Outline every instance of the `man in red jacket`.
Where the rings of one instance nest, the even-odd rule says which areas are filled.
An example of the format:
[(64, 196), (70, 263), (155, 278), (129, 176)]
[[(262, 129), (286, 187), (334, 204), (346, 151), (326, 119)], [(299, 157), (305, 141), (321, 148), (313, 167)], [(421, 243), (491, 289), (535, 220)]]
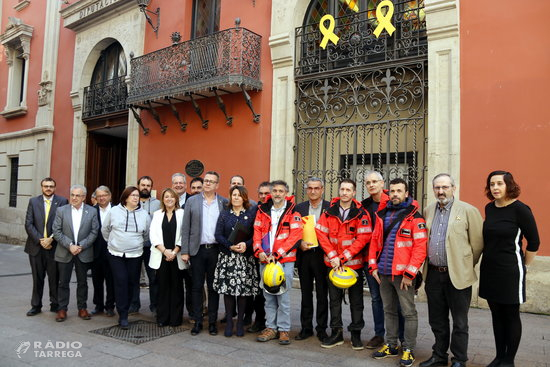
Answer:
[(277, 261), (282, 265), (285, 275), (286, 289), (284, 293), (276, 295), (264, 291), (266, 316), (266, 327), (258, 337), (258, 341), (265, 342), (279, 337), (279, 344), (284, 345), (290, 344), (289, 333), (291, 324), (290, 313), (290, 294), (289, 290), (292, 286), (294, 266), (296, 259), (296, 245), (302, 237), (303, 226), (300, 214), (295, 211), (294, 196), (288, 197), (289, 188), (285, 181), (272, 181), (271, 186), (271, 196), (268, 196), (266, 202), (259, 205), (254, 225), (253, 249), (255, 256), (261, 261), (260, 274), (262, 274), (267, 263)]
[(426, 256), (427, 233), (425, 220), (418, 211), (418, 203), (408, 196), (408, 186), (405, 180), (398, 178), (390, 182), (389, 191), (390, 201), (385, 208), (376, 213), (377, 218), (369, 250), (368, 263), (370, 272), (380, 285), (380, 291), (383, 303), (386, 327), (386, 344), (371, 356), (376, 359), (397, 356), (398, 325), (397, 306), (398, 300), (405, 320), (403, 351), (399, 366), (411, 366), (414, 362), (413, 351), (416, 345), (418, 318), (414, 302), (416, 276)]
[[(364, 307), (363, 296), (363, 278), (361, 269), (363, 265), (363, 249), (370, 239), (372, 232), (369, 215), (362, 208), (360, 203), (355, 199), (356, 189), (355, 181), (345, 178), (340, 185), (339, 191), (340, 197), (332, 199), (330, 208), (322, 214), (316, 226), (316, 232), (318, 240), (326, 255), (324, 259), (327, 266), (334, 269), (338, 269), (345, 265), (357, 271), (358, 275), (356, 283), (348, 289), (349, 293), (350, 308), (352, 321), (348, 328), (351, 333), (352, 349), (357, 350), (362, 350), (361, 331), (364, 326), (363, 311)], [(326, 349), (343, 344), (342, 302), (344, 298), (344, 291), (330, 282), (328, 284), (330, 304), (330, 325), (333, 334), (322, 342), (321, 346)]]

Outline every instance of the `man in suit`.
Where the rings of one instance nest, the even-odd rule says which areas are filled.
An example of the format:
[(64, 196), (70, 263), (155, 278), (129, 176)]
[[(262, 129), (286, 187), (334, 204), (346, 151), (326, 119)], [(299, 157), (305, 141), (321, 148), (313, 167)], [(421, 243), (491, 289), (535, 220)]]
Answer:
[[(107, 243), (102, 235), (98, 235), (94, 243), (93, 248), (94, 259), (92, 265), (92, 279), (94, 288), (93, 297), (93, 301), (95, 307), (91, 314), (96, 315), (105, 312), (106, 316), (111, 317), (115, 316), (114, 309), (115, 300), (114, 291), (114, 283), (112, 274), (108, 259)], [(108, 187), (101, 185), (95, 191), (97, 203), (94, 207), (96, 207), (99, 226), (98, 233), (101, 233), (101, 226), (104, 219), (111, 208), (111, 192)], [(105, 284), (106, 294), (104, 291), (104, 283)]]
[(57, 208), (67, 204), (68, 200), (65, 198), (55, 194), (56, 188), (56, 183), (53, 178), (47, 177), (41, 181), (42, 194), (29, 200), (28, 208), (26, 213), (25, 228), (28, 236), (24, 250), (29, 256), (30, 263), (33, 281), (33, 287), (31, 301), (31, 309), (27, 312), (27, 316), (33, 316), (41, 312), (44, 282), (47, 273), (48, 278), (50, 302), (50, 312), (57, 312), (58, 307), (57, 292), (58, 273), (54, 255), (57, 243), (53, 237), (52, 227), (57, 209)]
[(52, 230), (55, 238), (58, 243), (55, 254), (55, 259), (58, 264), (59, 277), (58, 294), (59, 306), (56, 321), (61, 322), (66, 320), (70, 293), (69, 285), (74, 265), (77, 278), (77, 304), (79, 311), (78, 316), (86, 321), (90, 319), (86, 303), (88, 294), (87, 273), (89, 265), (93, 260), (93, 246), (98, 233), (99, 226), (96, 209), (84, 203), (86, 196), (86, 188), (81, 185), (72, 185), (70, 192), (70, 204), (57, 210)]
[[(424, 212), (429, 233), (428, 258), (424, 265), (425, 287), (428, 301), (429, 321), (435, 339), (431, 358), (421, 363), (420, 367), (448, 366), (448, 346), (453, 354), (451, 367), (465, 367), (467, 359), (468, 337), (468, 314), (472, 291), (472, 285), (477, 279), (474, 268), (480, 257), (483, 247), (482, 227), (483, 221), (479, 211), (471, 205), (454, 198), (456, 188), (454, 180), (449, 174), (441, 173), (434, 177), (432, 184), (437, 202), (427, 207)], [(451, 334), (449, 322), (449, 311), (453, 320), (453, 329)]]
[(216, 194), (220, 178), (218, 172), (209, 171), (205, 173), (203, 192), (192, 197), (187, 201), (182, 224), (182, 259), (186, 262), (191, 261), (192, 292), (193, 306), (193, 316), (195, 320), (195, 324), (191, 331), (191, 335), (197, 335), (202, 329), (202, 311), (204, 282), (206, 277), (208, 292), (208, 311), (209, 331), (210, 335), (217, 335), (217, 317), (219, 302), (219, 295), (213, 288), (214, 275), (217, 263), (219, 250), (218, 245), (215, 240), (215, 232), (218, 216), (228, 202), (228, 200)]
[[(300, 315), (301, 323), (301, 330), (295, 338), (297, 340), (303, 340), (308, 338), (313, 335), (313, 315), (314, 311), (313, 300), (313, 287), (315, 282), (316, 298), (316, 330), (318, 339), (322, 342), (328, 337), (326, 331), (328, 320), (328, 286), (327, 282), (328, 268), (325, 266), (323, 258), (324, 254), (323, 250), (320, 246), (312, 247), (313, 243), (300, 240), (299, 249), (297, 253), (297, 260), (296, 264), (298, 269), (301, 291), (301, 311)], [(322, 213), (329, 209), (330, 204), (329, 201), (323, 200), (324, 187), (322, 179), (311, 177), (305, 183), (306, 192), (308, 200), (297, 205), (295, 210), (303, 217), (314, 215), (314, 225), (317, 223)]]
[(184, 174), (180, 173), (174, 173), (171, 178), (172, 182), (172, 189), (178, 194), (179, 198), (179, 200), (180, 208), (184, 209), (186, 201), (190, 196), (191, 195), (186, 192), (186, 178)]

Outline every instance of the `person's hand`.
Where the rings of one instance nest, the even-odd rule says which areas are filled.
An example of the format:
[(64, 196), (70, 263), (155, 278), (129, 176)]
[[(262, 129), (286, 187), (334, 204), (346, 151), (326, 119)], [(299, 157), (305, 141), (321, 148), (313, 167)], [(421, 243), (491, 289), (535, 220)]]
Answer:
[(378, 270), (377, 269), (372, 272), (372, 276), (373, 276), (379, 285), (381, 283), (381, 281), (378, 274)]
[(402, 279), (402, 281), (400, 285), (401, 290), (408, 290), (408, 287), (412, 286), (412, 279), (406, 278), (408, 277), (403, 276)]
[(272, 255), (271, 255), (267, 257), (267, 261), (268, 263), (272, 263), (276, 262), (276, 260), (274, 256)]
[(262, 253), (259, 254), (259, 260), (262, 262), (268, 262), (268, 258), (266, 254), (262, 252)]
[(331, 259), (330, 260), (331, 267), (336, 269), (340, 268), (341, 262), (339, 257), (335, 257)]
[(81, 247), (77, 245), (71, 244), (69, 248), (70, 251), (73, 256), (74, 256), (78, 255), (81, 251)]
[(302, 240), (300, 244), (300, 250), (305, 251), (307, 251), (311, 249), (310, 246), (313, 245), (312, 243)]
[(173, 261), (175, 258), (176, 254), (171, 250), (166, 249), (164, 253), (167, 262), (168, 261)]
[(189, 254), (183, 254), (181, 255), (182, 261), (184, 261), (186, 263), (188, 262), (190, 258)]
[(246, 244), (247, 243), (241, 242), (237, 244), (237, 248), (236, 252), (240, 253), (244, 253), (246, 250)]
[(44, 238), (40, 239), (40, 244), (44, 249), (48, 250), (52, 248), (53, 237), (47, 237), (49, 238)]

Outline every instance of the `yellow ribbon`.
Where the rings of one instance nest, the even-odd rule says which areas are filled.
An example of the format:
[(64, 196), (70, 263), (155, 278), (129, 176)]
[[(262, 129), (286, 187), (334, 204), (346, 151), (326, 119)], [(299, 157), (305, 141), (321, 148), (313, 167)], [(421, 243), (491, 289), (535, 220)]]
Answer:
[[(392, 24), (391, 21), (394, 11), (394, 7), (393, 3), (389, 0), (382, 0), (378, 5), (376, 9), (376, 18), (379, 23), (377, 27), (373, 33), (378, 38), (383, 30), (386, 29), (390, 37), (396, 29)], [(388, 8), (386, 15), (382, 15), (382, 10), (381, 12), (383, 6), (387, 6)]]
[[(333, 32), (335, 27), (335, 21), (333, 16), (329, 14), (325, 14), (321, 19), (319, 26), (321, 32), (324, 36), (320, 44), (321, 48), (325, 49), (329, 40), (336, 45), (339, 41), (339, 37)], [(324, 22), (329, 19), (329, 27), (327, 28), (325, 27)]]
[(359, 10), (359, 6), (358, 8), (357, 2), (360, 0), (339, 0), (343, 3), (347, 4), (350, 9), (355, 12), (358, 12)]

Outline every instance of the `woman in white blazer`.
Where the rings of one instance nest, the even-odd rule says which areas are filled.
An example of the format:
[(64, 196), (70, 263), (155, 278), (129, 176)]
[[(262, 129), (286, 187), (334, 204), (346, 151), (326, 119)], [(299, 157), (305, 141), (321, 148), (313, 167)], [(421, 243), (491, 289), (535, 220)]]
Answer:
[(151, 252), (149, 266), (156, 270), (159, 289), (157, 303), (157, 322), (159, 326), (180, 326), (182, 322), (184, 301), (183, 278), (182, 271), (186, 265), (178, 254), (181, 248), (181, 227), (183, 216), (183, 210), (179, 208), (179, 199), (177, 193), (170, 188), (162, 191), (161, 200), (161, 208), (153, 214), (150, 230)]

